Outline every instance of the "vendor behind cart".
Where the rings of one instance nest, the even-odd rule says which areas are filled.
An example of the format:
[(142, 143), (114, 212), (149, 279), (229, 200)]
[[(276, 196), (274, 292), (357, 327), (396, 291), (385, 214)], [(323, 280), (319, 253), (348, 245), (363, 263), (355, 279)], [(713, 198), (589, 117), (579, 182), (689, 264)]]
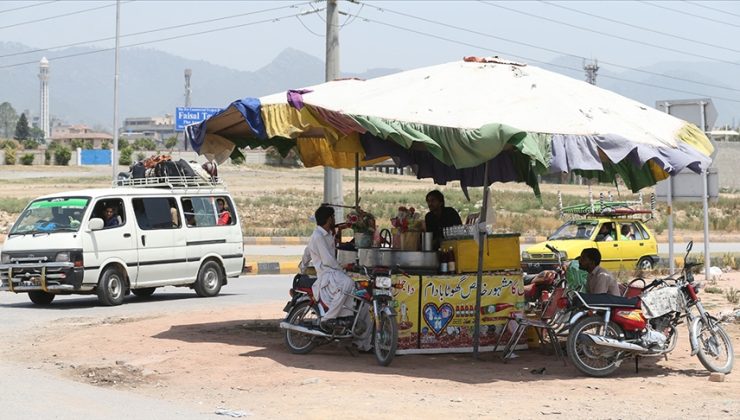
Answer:
[(445, 201), (443, 193), (438, 190), (432, 190), (426, 194), (426, 200), (429, 211), (425, 217), (425, 231), (433, 233), (433, 245), (435, 249), (439, 247), (443, 238), (443, 229), (447, 227), (462, 225), (462, 221), (458, 212), (453, 208), (449, 207), (445, 207)]

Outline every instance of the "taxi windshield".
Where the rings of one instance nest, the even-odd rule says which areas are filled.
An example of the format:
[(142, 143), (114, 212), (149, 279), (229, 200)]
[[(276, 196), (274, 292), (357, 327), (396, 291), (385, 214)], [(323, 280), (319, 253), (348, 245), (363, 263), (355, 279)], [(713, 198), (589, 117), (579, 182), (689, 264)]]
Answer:
[(31, 202), (18, 219), (9, 233), (9, 235), (34, 234), (41, 233), (68, 232), (76, 232), (79, 230), (85, 210), (90, 200), (88, 197), (59, 197), (55, 198), (42, 199)]
[(571, 221), (564, 224), (552, 235), (547, 239), (552, 240), (572, 240), (576, 239), (581, 240), (586, 240), (590, 238), (595, 228), (599, 222), (592, 220), (589, 221)]

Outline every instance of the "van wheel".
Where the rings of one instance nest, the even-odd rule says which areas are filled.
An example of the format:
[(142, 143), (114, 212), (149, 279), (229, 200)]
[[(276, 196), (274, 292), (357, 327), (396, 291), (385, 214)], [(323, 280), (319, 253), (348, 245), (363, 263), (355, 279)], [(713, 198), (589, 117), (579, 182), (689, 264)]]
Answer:
[(151, 296), (154, 292), (156, 288), (154, 287), (150, 287), (148, 288), (142, 288), (132, 289), (131, 291), (135, 296), (142, 297), (146, 297)]
[(639, 260), (637, 267), (639, 270), (648, 271), (653, 270), (654, 266), (653, 260), (649, 257), (644, 257)]
[(41, 291), (28, 291), (28, 295), (30, 299), (34, 304), (41, 305), (49, 305), (55, 299), (55, 295), (47, 292)]
[(114, 267), (109, 267), (104, 272), (97, 286), (97, 295), (100, 303), (105, 306), (115, 306), (120, 305), (123, 301), (125, 293), (125, 282), (124, 277), (118, 269)]
[(223, 281), (223, 276), (221, 268), (219, 264), (213, 261), (208, 261), (201, 266), (197, 279), (194, 285), (194, 289), (197, 295), (201, 297), (209, 297), (216, 296), (220, 291)]

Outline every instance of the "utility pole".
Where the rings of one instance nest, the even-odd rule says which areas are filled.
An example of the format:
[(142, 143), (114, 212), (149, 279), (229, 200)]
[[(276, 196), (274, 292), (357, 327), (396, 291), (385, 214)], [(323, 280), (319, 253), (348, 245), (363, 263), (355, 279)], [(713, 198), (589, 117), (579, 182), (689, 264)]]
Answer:
[[(337, 0), (327, 0), (326, 33), (326, 44), (325, 79), (327, 82), (339, 78), (339, 19)], [(324, 167), (324, 202), (335, 205), (343, 205), (342, 182), (342, 174), (340, 169)], [(336, 221), (341, 222), (344, 220), (342, 207), (335, 207)]]
[[(185, 100), (184, 107), (191, 107), (191, 93), (192, 95), (191, 82), (192, 70), (188, 68), (184, 69), (185, 85)], [(184, 146), (184, 150), (188, 152), (188, 142), (184, 133), (182, 132), (177, 134), (178, 140), (183, 140)], [(182, 138), (179, 137), (182, 136)]]
[(112, 165), (112, 177), (114, 181), (116, 180), (118, 171), (118, 155), (119, 133), (119, 103), (118, 99), (119, 81), (119, 54), (120, 22), (120, 0), (116, 0), (116, 22), (115, 45), (115, 64), (113, 102), (114, 100), (113, 139), (113, 145), (111, 153)]
[(598, 69), (599, 71), (598, 61), (596, 60), (589, 64), (586, 64), (584, 59), (583, 69), (586, 73), (586, 80), (589, 84), (596, 85), (596, 80)]

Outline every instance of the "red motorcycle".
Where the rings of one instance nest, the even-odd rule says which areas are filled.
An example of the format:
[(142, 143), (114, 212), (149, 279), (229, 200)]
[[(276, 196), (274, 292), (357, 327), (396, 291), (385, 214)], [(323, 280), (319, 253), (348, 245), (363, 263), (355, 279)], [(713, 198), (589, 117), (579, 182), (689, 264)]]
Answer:
[[(716, 318), (707, 313), (697, 296), (698, 286), (694, 284), (692, 269), (702, 264), (686, 262), (679, 278), (669, 277), (655, 280), (644, 288), (639, 296), (630, 298), (601, 294), (584, 294), (571, 291), (569, 295), (570, 304), (573, 309), (567, 346), (567, 354), (577, 369), (589, 376), (604, 377), (614, 372), (625, 359), (632, 357), (660, 356), (674, 350), (677, 340), (676, 326), (685, 320), (688, 327), (692, 354), (697, 356), (704, 367), (711, 372), (730, 373), (734, 362), (734, 354), (731, 340)], [(688, 243), (685, 262), (693, 245), (693, 241)]]

